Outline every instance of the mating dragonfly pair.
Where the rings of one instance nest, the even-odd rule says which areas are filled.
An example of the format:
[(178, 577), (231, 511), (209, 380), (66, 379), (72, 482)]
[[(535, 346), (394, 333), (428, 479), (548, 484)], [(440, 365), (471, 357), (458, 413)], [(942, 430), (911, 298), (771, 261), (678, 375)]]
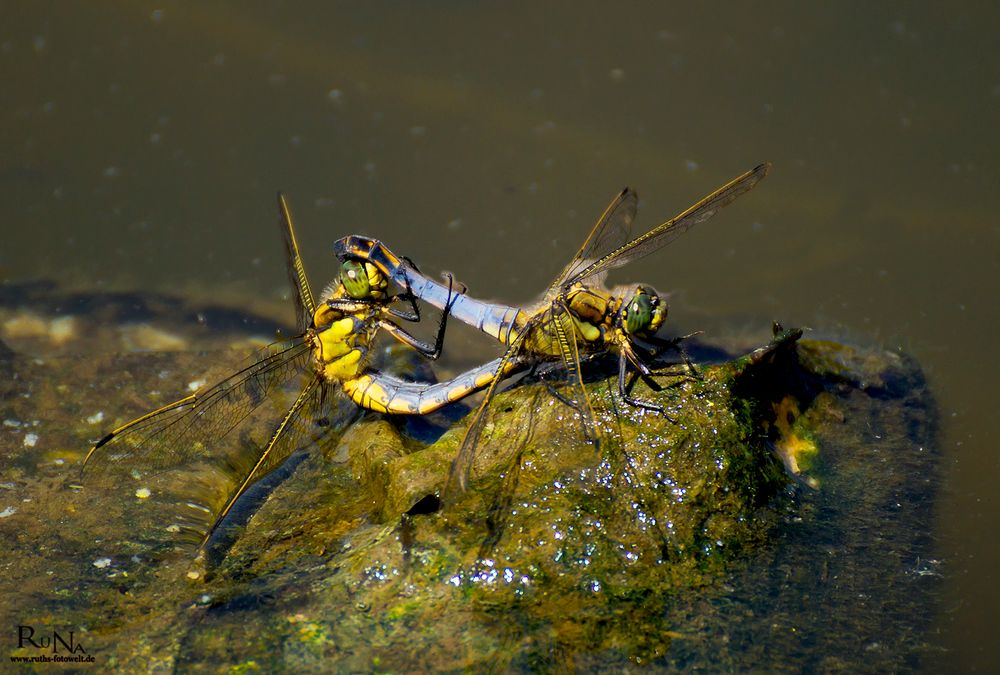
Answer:
[[(305, 379), (301, 391), (278, 423), (255, 463), (231, 494), (202, 540), (203, 546), (248, 488), (280, 465), (301, 443), (310, 421), (322, 420), (331, 392), (338, 387), (357, 405), (380, 413), (425, 415), (482, 388), (486, 394), (473, 416), (452, 467), (445, 492), (466, 490), (488, 407), (502, 380), (512, 374), (550, 361), (563, 366), (567, 383), (558, 397), (580, 413), (587, 436), (596, 441), (600, 434), (583, 382), (581, 358), (607, 353), (618, 354), (618, 391), (624, 402), (666, 415), (660, 406), (632, 397), (629, 392), (636, 376), (658, 391), (651, 364), (658, 353), (677, 348), (679, 339), (663, 340), (655, 335), (667, 316), (667, 304), (647, 287), (637, 286), (632, 292), (616, 296), (603, 287), (607, 272), (657, 250), (754, 187), (770, 171), (767, 162), (735, 178), (673, 218), (633, 239), (629, 238), (637, 204), (636, 193), (626, 188), (608, 206), (574, 257), (534, 306), (523, 309), (478, 301), (454, 290), (450, 276), (446, 285), (426, 277), (408, 260), (398, 257), (379, 241), (359, 236), (344, 237), (334, 247), (343, 264), (338, 277), (316, 302), (302, 263), (287, 203), (279, 194), (279, 207), (289, 276), (293, 289), (299, 335), (263, 349), (252, 364), (209, 388), (148, 413), (116, 429), (97, 442), (84, 461), (85, 480), (90, 471), (115, 474), (124, 469), (162, 470), (207, 457), (216, 443), (245, 420), (266, 399), (296, 375)], [(447, 381), (433, 384), (406, 381), (372, 368), (369, 353), (375, 336), (382, 330), (432, 360), (440, 354), (448, 316), (455, 317), (494, 337), (507, 347), (504, 355)], [(434, 344), (418, 340), (394, 320), (419, 321), (418, 298), (443, 311)], [(403, 290), (390, 294), (390, 281)]]

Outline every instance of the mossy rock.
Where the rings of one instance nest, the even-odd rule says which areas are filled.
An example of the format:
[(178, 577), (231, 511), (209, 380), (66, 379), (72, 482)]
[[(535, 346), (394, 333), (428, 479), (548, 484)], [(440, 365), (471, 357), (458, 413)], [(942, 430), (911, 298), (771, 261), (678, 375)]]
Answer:
[[(17, 534), (19, 562), (9, 568), (9, 597), (32, 593), (25, 622), (59, 622), (79, 627), (91, 651), (114, 669), (294, 670), (621, 669), (648, 667), (719, 669), (906, 669), (919, 664), (936, 576), (929, 529), (937, 473), (934, 407), (917, 364), (897, 353), (805, 340), (791, 331), (745, 356), (701, 368), (701, 378), (665, 378), (662, 393), (637, 385), (633, 395), (663, 405), (671, 419), (618, 401), (615, 382), (592, 367), (588, 390), (600, 423), (599, 445), (584, 437), (578, 417), (540, 382), (522, 382), (495, 397), (468, 492), (439, 499), (465, 426), (461, 420), (427, 447), (407, 434), (403, 422), (371, 414), (323, 439), (318, 447), (296, 459), (261, 497), (245, 526), (231, 530), (212, 567), (191, 580), (193, 546), (175, 540), (150, 498), (96, 503), (94, 494), (64, 489), (60, 470), (26, 446), (11, 447), (4, 469), (33, 497), (35, 524)], [(107, 383), (112, 372), (126, 367), (138, 386), (164, 387), (163, 372), (175, 373), (180, 385), (199, 359), (186, 355), (151, 355), (38, 363), (7, 356), (9, 418), (75, 419), (58, 431), (39, 424), (41, 437), (86, 447), (93, 382)], [(31, 581), (37, 569), (52, 569), (63, 582), (50, 594)], [(31, 382), (31, 400), (18, 386)]]

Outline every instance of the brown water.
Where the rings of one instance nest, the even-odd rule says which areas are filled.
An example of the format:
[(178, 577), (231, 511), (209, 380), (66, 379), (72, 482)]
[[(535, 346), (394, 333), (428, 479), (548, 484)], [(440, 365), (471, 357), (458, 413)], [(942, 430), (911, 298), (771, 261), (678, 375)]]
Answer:
[[(541, 290), (570, 256), (608, 200), (626, 183), (643, 195), (637, 228), (655, 225), (734, 175), (766, 159), (775, 163), (772, 176), (717, 219), (615, 277), (670, 289), (675, 330), (765, 330), (771, 319), (814, 328), (814, 334), (897, 348), (914, 354), (925, 367), (942, 409), (944, 474), (937, 529), (945, 580), (937, 638), (950, 668), (996, 670), (1000, 662), (991, 647), (1000, 592), (995, 524), (1000, 518), (994, 382), (1000, 359), (991, 339), (999, 325), (1000, 251), (1000, 54), (995, 37), (1000, 11), (984, 3), (882, 3), (876, 8), (779, 2), (729, 8), (581, 3), (540, 11), (536, 4), (479, 6), (445, 3), (410, 7), (299, 5), (295, 13), (263, 3), (215, 3), (154, 11), (125, 1), (6, 7), (0, 34), (0, 274), (4, 280), (60, 279), (72, 287), (169, 291), (255, 304), (281, 299), (286, 286), (276, 230), (275, 189), (288, 190), (313, 277), (332, 274), (331, 243), (351, 231), (379, 236), (429, 270), (450, 269), (478, 295), (523, 303)], [(455, 360), (474, 361), (489, 349), (469, 340)]]

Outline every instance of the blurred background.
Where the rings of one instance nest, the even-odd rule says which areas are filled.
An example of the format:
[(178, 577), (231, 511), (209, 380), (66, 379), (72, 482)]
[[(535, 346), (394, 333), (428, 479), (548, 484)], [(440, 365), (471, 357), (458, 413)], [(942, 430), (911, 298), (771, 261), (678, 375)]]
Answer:
[[(352, 232), (377, 236), (433, 274), (449, 269), (478, 296), (523, 304), (541, 292), (573, 254), (608, 201), (626, 184), (642, 196), (636, 233), (657, 225), (732, 177), (768, 159), (775, 170), (756, 190), (667, 248), (614, 274), (612, 282), (643, 281), (671, 294), (671, 331), (768, 335), (771, 319), (812, 328), (814, 335), (909, 352), (922, 363), (941, 406), (943, 473), (936, 534), (944, 579), (936, 635), (942, 663), (959, 670), (1000, 669), (993, 643), (1000, 592), (1000, 543), (994, 538), (1000, 511), (995, 378), (1000, 370), (994, 335), (1000, 326), (1000, 142), (1000, 6), (974, 2), (795, 3), (575, 3), (562, 5), (449, 3), (389, 4), (222, 2), (153, 5), (111, 0), (104, 2), (10, 3), (0, 33), (0, 278), (5, 286), (42, 278), (76, 290), (158, 291), (239, 305), (292, 322), (276, 221), (275, 190), (287, 190), (310, 274), (317, 286), (335, 274), (331, 243)], [(460, 332), (451, 363), (467, 365), (497, 352), (488, 342)]]

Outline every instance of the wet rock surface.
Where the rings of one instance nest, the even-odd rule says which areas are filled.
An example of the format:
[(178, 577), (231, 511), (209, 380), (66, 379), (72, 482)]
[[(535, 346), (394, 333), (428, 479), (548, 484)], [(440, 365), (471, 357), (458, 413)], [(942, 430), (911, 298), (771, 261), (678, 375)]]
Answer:
[(145, 497), (127, 482), (109, 489), (73, 488), (81, 458), (108, 427), (181, 395), (194, 377), (239, 361), (244, 348), (232, 352), (120, 354), (31, 358), (0, 350), (3, 412), (0, 529), (6, 541), (0, 607), (9, 624), (73, 633), (100, 665), (120, 669), (342, 670), (640, 668), (900, 670), (919, 665), (938, 580), (929, 528), (936, 485), (935, 410), (918, 365), (904, 355), (784, 335), (765, 348), (703, 368), (701, 379), (681, 378), (658, 394), (638, 384), (633, 394), (665, 406), (673, 421), (618, 401), (615, 381), (594, 375), (588, 387), (602, 430), (597, 444), (584, 438), (578, 418), (540, 382), (523, 381), (494, 399), (468, 493), (440, 494), (465, 427), (461, 418), (430, 445), (404, 421), (366, 413), (308, 446), (238, 514), (204, 565), (193, 560), (199, 520), (188, 517), (189, 529), (176, 528), (177, 517), (218, 488), (207, 477), (176, 475)]

